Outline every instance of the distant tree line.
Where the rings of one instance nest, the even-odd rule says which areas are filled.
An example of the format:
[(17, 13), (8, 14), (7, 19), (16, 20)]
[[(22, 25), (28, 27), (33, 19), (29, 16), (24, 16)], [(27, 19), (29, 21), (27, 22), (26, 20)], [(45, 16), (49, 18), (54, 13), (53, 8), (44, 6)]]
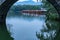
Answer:
[(27, 10), (40, 10), (41, 9), (41, 5), (14, 5), (9, 9), (15, 11)]
[(7, 16), (10, 16), (21, 15), (21, 12), (19, 11), (26, 10), (41, 10), (41, 7), (43, 6), (39, 5), (13, 5), (10, 9)]

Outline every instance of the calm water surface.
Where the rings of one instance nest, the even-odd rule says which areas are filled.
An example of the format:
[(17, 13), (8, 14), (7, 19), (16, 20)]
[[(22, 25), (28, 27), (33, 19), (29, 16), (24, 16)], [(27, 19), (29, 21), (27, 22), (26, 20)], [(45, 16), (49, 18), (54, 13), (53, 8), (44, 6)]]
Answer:
[(11, 17), (7, 17), (6, 20), (7, 27), (8, 29), (11, 33), (11, 35), (14, 39), (15, 40), (38, 40), (38, 38), (36, 36), (36, 32), (39, 31), (41, 31), (39, 30), (43, 28), (43, 24), (45, 23), (45, 17), (43, 15), (39, 17), (26, 16), (20, 15), (22, 16), (17, 17), (19, 16)]

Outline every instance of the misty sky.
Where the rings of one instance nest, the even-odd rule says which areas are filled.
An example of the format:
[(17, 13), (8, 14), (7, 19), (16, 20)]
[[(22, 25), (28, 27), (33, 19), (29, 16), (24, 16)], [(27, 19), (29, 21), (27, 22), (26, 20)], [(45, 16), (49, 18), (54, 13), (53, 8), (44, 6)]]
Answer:
[(19, 0), (14, 4), (17, 5), (21, 5), (19, 4), (24, 5), (24, 4), (29, 5), (41, 5), (42, 4), (41, 1), (43, 0), (38, 0), (38, 3), (37, 0)]
[[(37, 2), (37, 0), (18, 0), (18, 2), (28, 1), (32, 1)], [(41, 2), (43, 0), (38, 0), (38, 2)]]

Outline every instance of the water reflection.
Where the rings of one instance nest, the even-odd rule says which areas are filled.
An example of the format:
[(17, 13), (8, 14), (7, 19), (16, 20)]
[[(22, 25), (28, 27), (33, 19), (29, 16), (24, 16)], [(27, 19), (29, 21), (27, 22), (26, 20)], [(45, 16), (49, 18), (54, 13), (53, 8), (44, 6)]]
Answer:
[[(15, 17), (7, 17), (7, 19), (6, 19), (6, 24), (9, 24), (10, 26), (13, 26), (10, 28), (10, 32), (14, 34), (11, 35), (14, 38), (14, 40), (38, 40), (36, 36), (36, 31), (40, 31), (40, 29), (42, 29), (43, 28), (43, 24), (45, 23), (45, 16), (44, 15), (41, 15), (41, 16), (26, 16), (27, 15), (15, 16)], [(8, 28), (8, 25), (7, 28)], [(10, 24), (11, 24), (11, 25)]]

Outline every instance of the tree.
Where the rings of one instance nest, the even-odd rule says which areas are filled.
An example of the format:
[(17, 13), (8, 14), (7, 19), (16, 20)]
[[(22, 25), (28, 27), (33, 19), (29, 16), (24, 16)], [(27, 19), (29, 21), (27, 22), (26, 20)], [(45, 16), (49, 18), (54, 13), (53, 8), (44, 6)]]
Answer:
[[(45, 27), (41, 30), (40, 34), (38, 33), (36, 33), (37, 37), (41, 40), (59, 40), (60, 34), (59, 29), (60, 31), (60, 24), (58, 20), (59, 18), (59, 13), (57, 13), (57, 12), (53, 6), (48, 2), (45, 0), (41, 1), (43, 2), (43, 9), (44, 7), (47, 11), (46, 16), (47, 20), (46, 18), (46, 29)], [(44, 34), (44, 33), (47, 33), (45, 37)], [(51, 3), (52, 0), (51, 1), (49, 0)], [(54, 5), (55, 7), (57, 6), (55, 5)], [(58, 31), (58, 32), (57, 33), (57, 31)], [(40, 36), (39, 37), (39, 35), (40, 35)]]

